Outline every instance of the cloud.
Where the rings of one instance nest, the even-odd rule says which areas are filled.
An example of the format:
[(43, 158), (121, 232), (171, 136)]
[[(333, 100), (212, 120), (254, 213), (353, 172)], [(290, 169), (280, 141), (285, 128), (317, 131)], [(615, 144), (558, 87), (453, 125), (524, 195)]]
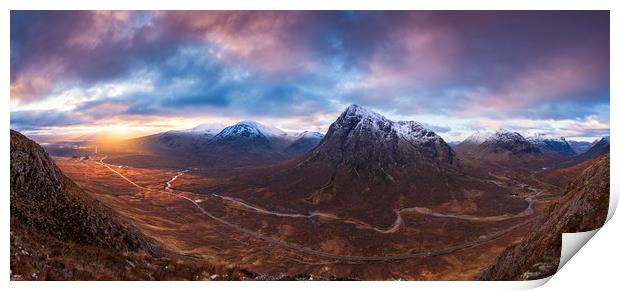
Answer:
[[(71, 94), (66, 104), (77, 104), (75, 108), (49, 107), (49, 119), (60, 111), (75, 116), (105, 118), (165, 118), (206, 115), (210, 116), (256, 118), (285, 118), (301, 121), (303, 116), (326, 116), (353, 102), (400, 115), (432, 114), (449, 118), (492, 120), (505, 124), (512, 119), (555, 120), (597, 118), (603, 122), (609, 121), (609, 11), (458, 12), (404, 11), (332, 11), (328, 12), (298, 11), (12, 11), (11, 18), (11, 104), (15, 113), (69, 91), (88, 92), (82, 97)], [(10, 121), (17, 126), (28, 121), (17, 118)], [(57, 118), (59, 125), (65, 124), (62, 118)]]
[(29, 130), (43, 127), (56, 126), (77, 125), (85, 121), (77, 118), (69, 113), (51, 110), (44, 111), (15, 111), (10, 113), (10, 121), (15, 130)]

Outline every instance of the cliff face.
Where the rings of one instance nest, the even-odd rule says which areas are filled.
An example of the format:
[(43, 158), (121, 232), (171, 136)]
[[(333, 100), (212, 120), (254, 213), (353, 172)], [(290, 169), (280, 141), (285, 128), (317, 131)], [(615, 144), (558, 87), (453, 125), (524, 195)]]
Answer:
[(478, 280), (531, 280), (547, 277), (555, 273), (559, 264), (561, 249), (561, 234), (587, 231), (599, 228), (604, 224), (608, 211), (610, 188), (610, 164), (609, 155), (604, 155), (569, 184), (560, 202), (550, 208), (545, 217), (539, 220), (538, 225), (534, 227), (534, 231), (529, 234), (518, 244), (508, 249), (490, 266), (479, 275)]

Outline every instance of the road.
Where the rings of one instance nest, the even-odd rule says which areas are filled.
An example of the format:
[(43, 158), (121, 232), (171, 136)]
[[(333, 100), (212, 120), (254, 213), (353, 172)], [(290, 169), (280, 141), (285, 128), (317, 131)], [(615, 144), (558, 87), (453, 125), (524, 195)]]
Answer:
[[(206, 216), (220, 223), (240, 232), (271, 244), (311, 255), (338, 260), (344, 262), (367, 262), (394, 261), (437, 256), (447, 254), (461, 250), (478, 246), (485, 243), (499, 238), (533, 221), (536, 217), (531, 218), (520, 223), (490, 235), (482, 237), (476, 240), (439, 249), (426, 251), (418, 251), (406, 254), (398, 255), (374, 256), (342, 255), (313, 249), (297, 244), (271, 238), (225, 220), (212, 214), (203, 208), (199, 203), (184, 195), (198, 195), (194, 193), (171, 189), (171, 183), (185, 172), (178, 172), (176, 176), (167, 181), (165, 190), (150, 189), (137, 184), (104, 162), (105, 156), (98, 163), (102, 165), (134, 186), (142, 190), (159, 192), (163, 192), (185, 200), (190, 203)], [(246, 206), (255, 209), (261, 209), (245, 203)], [(414, 211), (413, 208), (408, 211)], [(285, 214), (289, 216), (294, 214)], [(275, 212), (266, 211), (270, 213)]]

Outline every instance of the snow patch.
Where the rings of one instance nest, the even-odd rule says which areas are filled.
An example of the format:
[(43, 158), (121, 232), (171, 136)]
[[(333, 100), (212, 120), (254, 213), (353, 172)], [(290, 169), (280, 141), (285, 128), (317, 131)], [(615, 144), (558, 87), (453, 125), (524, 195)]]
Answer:
[(528, 141), (536, 145), (543, 145), (546, 143), (551, 143), (549, 142), (558, 143), (566, 143), (566, 141), (564, 137), (552, 137), (545, 134), (540, 133), (526, 138)]
[(495, 133), (485, 131), (481, 132), (480, 131), (476, 131), (475, 133), (470, 136), (462, 142), (463, 144), (467, 143), (476, 144), (481, 144), (491, 137)]
[(319, 132), (307, 131), (302, 131), (304, 132), (300, 132), (292, 134), (294, 136), (298, 137), (299, 139), (303, 138), (314, 139), (322, 139), (324, 136), (325, 135)]
[[(395, 136), (414, 143), (422, 143), (439, 139), (441, 138), (432, 131), (425, 128), (421, 123), (414, 121), (399, 121), (395, 122), (388, 119), (382, 115), (355, 104), (351, 104), (338, 119), (346, 124), (345, 120), (358, 119), (358, 124), (354, 127), (359, 130), (369, 130), (375, 132), (385, 132), (387, 137), (391, 137), (389, 133), (394, 133)], [(335, 125), (337, 128), (344, 125), (337, 121)]]

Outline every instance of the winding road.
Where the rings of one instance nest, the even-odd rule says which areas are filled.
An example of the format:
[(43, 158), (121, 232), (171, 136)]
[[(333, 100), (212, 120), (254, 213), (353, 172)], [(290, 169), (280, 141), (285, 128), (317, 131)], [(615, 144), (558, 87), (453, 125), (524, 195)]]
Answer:
[[(160, 192), (164, 192), (192, 203), (198, 210), (206, 216), (222, 224), (260, 240), (282, 247), (308, 254), (337, 260), (347, 262), (365, 262), (394, 261), (442, 255), (477, 246), (499, 238), (529, 223), (537, 217), (534, 217), (515, 225), (490, 235), (483, 236), (476, 240), (439, 249), (426, 251), (418, 251), (401, 255), (373, 256), (342, 255), (313, 249), (297, 244), (271, 238), (228, 221), (214, 215), (206, 210), (195, 200), (185, 196), (187, 194), (196, 195), (195, 193), (175, 190), (171, 187), (172, 182), (185, 173), (185, 171), (180, 172), (165, 183), (165, 190), (160, 190), (152, 189), (141, 186), (114, 169), (104, 162), (106, 157), (102, 157), (98, 163), (102, 165), (134, 186), (142, 190)], [(344, 221), (348, 223), (352, 223), (362, 227), (370, 228), (383, 233), (395, 232), (401, 223), (400, 213), (411, 211), (434, 216), (464, 219), (470, 220), (475, 219), (486, 219), (483, 217), (477, 217), (441, 214), (435, 213), (424, 208), (406, 208), (399, 211), (395, 222), (393, 226), (386, 230), (379, 229), (362, 222), (350, 219), (344, 219), (330, 214), (315, 212), (308, 215), (284, 213), (280, 213), (267, 210), (254, 206), (240, 200), (215, 194), (213, 196), (233, 202), (244, 207), (261, 213), (286, 217), (298, 217), (307, 218), (317, 216)]]

